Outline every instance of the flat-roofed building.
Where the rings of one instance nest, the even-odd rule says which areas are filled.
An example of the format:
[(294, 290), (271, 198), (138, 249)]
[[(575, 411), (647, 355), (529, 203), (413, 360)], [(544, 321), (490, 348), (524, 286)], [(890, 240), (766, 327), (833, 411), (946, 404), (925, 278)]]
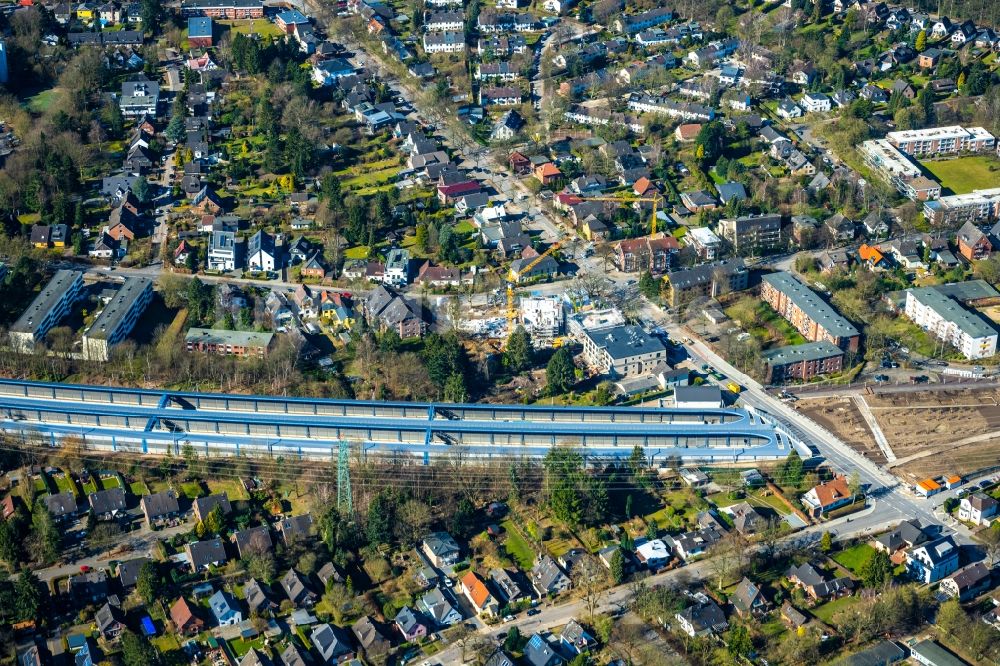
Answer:
[(231, 20), (236, 19), (263, 18), (264, 14), (263, 0), (188, 0), (181, 4), (182, 15), (186, 17), (201, 16)]
[(10, 327), (10, 340), (14, 349), (23, 353), (31, 353), (37, 343), (43, 340), (47, 333), (69, 314), (71, 306), (77, 301), (83, 286), (83, 272), (64, 269), (58, 271), (39, 293), (17, 321)]
[(797, 345), (785, 346), (765, 351), (762, 355), (766, 364), (766, 381), (774, 385), (793, 379), (808, 381), (819, 375), (835, 373), (843, 369), (844, 351), (831, 342), (825, 340)]
[(804, 284), (788, 272), (779, 272), (766, 275), (762, 278), (761, 298), (793, 325), (807, 340), (814, 342), (826, 340), (847, 351), (858, 351), (859, 335), (858, 329)]
[(907, 289), (905, 308), (905, 315), (919, 326), (957, 349), (969, 360), (990, 357), (996, 353), (998, 334), (997, 330), (981, 316), (965, 308), (956, 300), (931, 287)]
[(148, 306), (153, 296), (153, 284), (151, 279), (140, 277), (130, 277), (105, 307), (82, 337), (83, 351), (88, 360), (108, 361), (111, 348), (123, 340), (131, 333), (139, 319)]
[(746, 252), (756, 253), (777, 250), (782, 245), (781, 224), (781, 216), (776, 214), (765, 214), (763, 215), (750, 215), (720, 220), (719, 229), (722, 236), (731, 243), (735, 252), (739, 254)]
[(886, 137), (890, 143), (908, 154), (926, 156), (958, 153), (963, 152), (981, 152), (992, 151), (996, 146), (996, 138), (983, 127), (944, 126), (940, 127), (889, 132)]
[(641, 375), (649, 372), (656, 365), (666, 359), (666, 350), (662, 341), (648, 334), (638, 326), (627, 325), (595, 331), (586, 331), (582, 337), (584, 356), (589, 364), (602, 374), (614, 377), (625, 377)]
[(864, 141), (858, 149), (866, 165), (908, 198), (921, 201), (938, 198), (942, 192), (939, 184), (925, 177), (919, 167), (906, 155), (886, 139)]
[(266, 332), (256, 332), (234, 331), (218, 329), (191, 328), (186, 335), (185, 340), (187, 351), (198, 351), (223, 355), (250, 356), (254, 355), (263, 356), (269, 352), (274, 340), (274, 333)]
[(958, 226), (963, 223), (970, 221), (978, 224), (983, 222), (1000, 219), (1000, 187), (990, 189), (978, 190), (963, 194), (944, 196), (939, 199), (925, 202), (923, 212), (928, 221), (936, 225)]

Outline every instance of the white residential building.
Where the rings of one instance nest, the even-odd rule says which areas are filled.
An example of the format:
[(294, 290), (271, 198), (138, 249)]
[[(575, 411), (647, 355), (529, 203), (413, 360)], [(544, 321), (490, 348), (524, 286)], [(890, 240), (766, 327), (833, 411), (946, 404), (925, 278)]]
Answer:
[(922, 328), (955, 347), (969, 360), (990, 357), (996, 353), (998, 334), (996, 329), (979, 315), (966, 310), (959, 302), (931, 287), (907, 289), (905, 305), (905, 315)]
[(90, 360), (108, 361), (111, 348), (123, 340), (131, 333), (140, 317), (149, 305), (153, 295), (153, 284), (151, 279), (139, 277), (130, 277), (116, 293), (100, 313), (82, 337), (83, 354)]
[(987, 152), (996, 149), (996, 138), (983, 127), (944, 126), (940, 127), (889, 132), (886, 137), (888, 141), (905, 153), (916, 155), (937, 155), (964, 152)]
[(49, 331), (60, 323), (69, 313), (71, 307), (77, 300), (83, 287), (83, 273), (61, 268), (45, 286), (9, 330), (11, 344), (15, 350), (25, 353), (31, 353), (34, 349), (34, 345), (42, 341)]
[(820, 112), (829, 112), (832, 108), (832, 101), (830, 97), (822, 93), (818, 93), (806, 92), (801, 99), (801, 106), (807, 113)]
[(424, 35), (423, 40), (423, 47), (425, 52), (429, 54), (444, 53), (451, 53), (464, 52), (466, 48), (465, 37), (464, 32), (458, 31), (442, 31), (438, 32), (429, 32)]
[(562, 333), (564, 321), (564, 312), (561, 300), (558, 296), (540, 296), (523, 298), (520, 305), (521, 323), (529, 333), (537, 337), (550, 338)]
[(722, 247), (722, 240), (709, 227), (690, 227), (684, 237), (685, 243), (695, 249), (700, 258), (709, 261), (714, 260)]

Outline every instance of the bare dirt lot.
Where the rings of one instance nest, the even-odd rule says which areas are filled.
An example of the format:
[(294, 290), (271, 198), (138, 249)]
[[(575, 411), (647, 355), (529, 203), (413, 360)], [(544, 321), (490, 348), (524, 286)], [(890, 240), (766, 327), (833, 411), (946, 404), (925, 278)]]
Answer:
[(853, 448), (879, 464), (884, 464), (887, 460), (877, 445), (869, 428), (851, 398), (817, 398), (813, 399), (801, 399), (795, 403), (795, 408), (837, 436)]
[[(952, 390), (932, 390), (909, 393), (891, 393), (864, 395), (865, 400), (897, 458), (889, 466), (907, 482), (944, 474), (967, 474), (1000, 464), (1000, 390), (992, 387)], [(831, 431), (860, 452), (881, 463), (886, 462), (852, 399), (844, 398), (800, 399), (798, 409)]]

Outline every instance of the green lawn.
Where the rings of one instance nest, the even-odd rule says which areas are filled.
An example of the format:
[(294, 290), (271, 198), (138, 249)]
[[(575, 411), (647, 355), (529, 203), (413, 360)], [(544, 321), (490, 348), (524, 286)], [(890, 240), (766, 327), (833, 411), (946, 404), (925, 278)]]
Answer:
[(92, 475), (91, 477), (89, 477), (87, 482), (83, 484), (83, 495), (89, 495), (100, 490), (96, 483), (95, 479)]
[(518, 565), (523, 571), (530, 571), (534, 563), (535, 557), (535, 552), (525, 539), (521, 535), (511, 520), (507, 520), (500, 524), (505, 531), (506, 536), (505, 545), (505, 549), (507, 553)]
[(455, 225), (454, 230), (457, 233), (464, 234), (468, 234), (473, 233), (477, 230), (469, 219), (463, 219), (462, 221)]
[(136, 480), (130, 484), (130, 490), (132, 494), (141, 497), (141, 496), (150, 494), (144, 482), (140, 480)]
[(61, 93), (58, 89), (49, 89), (41, 92), (31, 97), (27, 101), (27, 105), (30, 111), (37, 113), (44, 113), (54, 104), (59, 100)]
[(860, 602), (859, 598), (852, 596), (847, 596), (829, 602), (813, 608), (811, 612), (818, 618), (827, 624), (831, 624), (833, 616), (840, 611), (850, 608)]
[(195, 481), (181, 483), (180, 488), (181, 494), (189, 499), (195, 499), (199, 497), (204, 493), (199, 482)]
[(72, 481), (68, 475), (65, 474), (61, 475), (54, 475), (53, 478), (59, 491), (62, 492), (71, 492), (75, 495), (77, 495), (77, 489), (76, 484)]
[(165, 634), (163, 635), (154, 637), (150, 639), (150, 642), (163, 654), (180, 649), (180, 645), (176, 636), (172, 634)]
[(241, 20), (236, 20), (216, 21), (228, 27), (231, 33), (254, 34), (259, 34), (262, 38), (267, 37), (272, 37), (279, 38), (284, 36), (280, 29), (272, 22), (265, 19), (245, 19)]
[(120, 483), (117, 476), (102, 476), (100, 479), (102, 489), (107, 490), (120, 487)]
[(235, 639), (228, 641), (229, 646), (233, 652), (238, 657), (242, 657), (252, 648), (260, 649), (264, 646), (265, 640), (265, 636), (261, 635), (250, 641), (240, 638)]
[(369, 256), (369, 248), (366, 246), (355, 246), (344, 251), (344, 257), (349, 260), (358, 259), (367, 259)]
[(840, 552), (834, 555), (832, 559), (858, 576), (863, 565), (872, 557), (875, 552), (874, 548), (868, 544), (862, 543)]
[(228, 480), (210, 480), (205, 482), (209, 490), (209, 494), (219, 494), (225, 492), (230, 500), (234, 500), (247, 499), (247, 495), (243, 485), (238, 479), (230, 479)]
[(933, 175), (936, 180), (940, 181), (942, 187), (956, 194), (964, 194), (974, 190), (995, 187), (1000, 183), (1000, 161), (990, 156), (981, 155), (921, 162), (922, 166)]

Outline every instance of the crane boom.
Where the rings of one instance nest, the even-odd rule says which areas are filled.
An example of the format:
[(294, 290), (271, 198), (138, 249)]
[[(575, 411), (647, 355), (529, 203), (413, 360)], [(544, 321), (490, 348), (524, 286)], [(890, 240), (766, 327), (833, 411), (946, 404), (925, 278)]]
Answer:
[[(514, 286), (519, 280), (520, 276), (515, 274), (511, 268), (507, 278), (507, 310), (508, 334), (513, 332), (514, 328), (514, 322), (517, 317)], [(561, 245), (561, 241), (556, 241), (531, 261), (521, 268), (520, 274), (523, 275), (527, 273), (541, 262), (545, 258), (557, 250)]]

